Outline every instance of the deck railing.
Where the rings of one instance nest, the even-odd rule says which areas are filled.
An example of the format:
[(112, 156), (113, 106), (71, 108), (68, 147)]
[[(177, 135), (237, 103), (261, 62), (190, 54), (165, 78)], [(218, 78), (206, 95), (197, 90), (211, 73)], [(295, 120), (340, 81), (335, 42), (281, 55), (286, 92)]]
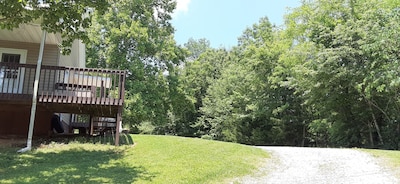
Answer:
[[(39, 94), (39, 102), (46, 103), (67, 103), (117, 105), (122, 105), (124, 96), (125, 71), (117, 70), (100, 69), (53, 66), (42, 65), (40, 75), (38, 96)], [(24, 97), (33, 95), (33, 87), (36, 69), (36, 65), (30, 64), (24, 64), (0, 62), (0, 98), (14, 98), (19, 96)]]

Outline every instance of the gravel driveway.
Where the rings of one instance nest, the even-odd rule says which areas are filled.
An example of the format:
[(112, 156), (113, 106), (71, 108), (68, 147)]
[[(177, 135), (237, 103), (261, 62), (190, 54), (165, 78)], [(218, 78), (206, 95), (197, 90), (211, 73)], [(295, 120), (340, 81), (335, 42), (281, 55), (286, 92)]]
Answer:
[(266, 162), (259, 172), (252, 176), (249, 176), (236, 180), (236, 182), (249, 184), (254, 183), (269, 183), (274, 184), (278, 183), (291, 184), (302, 184), (319, 183), (326, 184), (352, 184), (356, 183), (365, 184), (395, 184), (400, 182), (386, 170), (377, 164), (378, 163), (372, 156), (360, 151), (352, 149), (309, 148), (283, 147), (258, 147), (272, 153), (272, 158)]

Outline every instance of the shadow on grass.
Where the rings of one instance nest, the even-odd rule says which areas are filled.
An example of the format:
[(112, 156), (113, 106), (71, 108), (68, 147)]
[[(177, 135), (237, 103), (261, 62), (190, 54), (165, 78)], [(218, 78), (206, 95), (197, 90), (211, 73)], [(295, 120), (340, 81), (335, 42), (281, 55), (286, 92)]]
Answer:
[[(67, 144), (71, 142), (86, 143), (103, 144), (107, 144), (114, 145), (115, 143), (115, 139), (114, 135), (101, 135), (97, 136), (81, 135), (65, 135), (61, 134), (59, 135), (48, 137), (39, 137), (34, 139), (34, 147), (38, 147), (42, 144), (46, 145), (52, 143), (52, 142), (61, 143)], [(120, 134), (119, 144), (122, 145), (133, 145), (134, 143), (132, 136), (128, 134), (124, 133)]]
[(79, 148), (48, 152), (36, 151), (24, 154), (17, 154), (15, 149), (9, 148), (0, 148), (0, 183), (131, 183), (140, 180), (146, 180), (150, 182), (156, 175), (148, 172), (144, 167), (136, 166), (122, 161), (123, 152), (121, 153), (122, 149), (90, 150)]

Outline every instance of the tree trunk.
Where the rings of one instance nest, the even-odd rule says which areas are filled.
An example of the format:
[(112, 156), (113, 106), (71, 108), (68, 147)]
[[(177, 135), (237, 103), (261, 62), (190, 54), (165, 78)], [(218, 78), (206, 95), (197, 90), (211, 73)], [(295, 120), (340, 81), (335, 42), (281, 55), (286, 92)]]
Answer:
[(303, 124), (303, 134), (302, 138), (301, 147), (304, 147), (305, 143), (306, 133), (306, 126), (307, 125)]
[(368, 122), (367, 126), (368, 126), (369, 133), (370, 143), (371, 148), (374, 148), (375, 147), (374, 142), (372, 131), (372, 126), (373, 126), (371, 122)]
[(373, 112), (371, 105), (372, 104), (368, 101), (370, 112), (371, 110), (371, 113), (373, 120), (374, 125), (377, 132), (380, 144), (382, 145), (384, 144), (382, 136), (380, 130), (379, 126), (376, 120), (376, 118)]
[(400, 124), (398, 121), (397, 123), (397, 132), (396, 130), (397, 134), (397, 138), (396, 143), (397, 148), (395, 149), (400, 150)]

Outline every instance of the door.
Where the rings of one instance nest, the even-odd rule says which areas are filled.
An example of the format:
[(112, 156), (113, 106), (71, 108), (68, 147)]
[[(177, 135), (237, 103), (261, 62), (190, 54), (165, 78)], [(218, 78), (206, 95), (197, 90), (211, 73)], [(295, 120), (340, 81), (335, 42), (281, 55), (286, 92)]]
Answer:
[(0, 48), (0, 93), (12, 93), (21, 94), (22, 92), (23, 85), (24, 79), (24, 73), (25, 69), (19, 66), (18, 64), (25, 64), (26, 60), (27, 50), (18, 49)]

